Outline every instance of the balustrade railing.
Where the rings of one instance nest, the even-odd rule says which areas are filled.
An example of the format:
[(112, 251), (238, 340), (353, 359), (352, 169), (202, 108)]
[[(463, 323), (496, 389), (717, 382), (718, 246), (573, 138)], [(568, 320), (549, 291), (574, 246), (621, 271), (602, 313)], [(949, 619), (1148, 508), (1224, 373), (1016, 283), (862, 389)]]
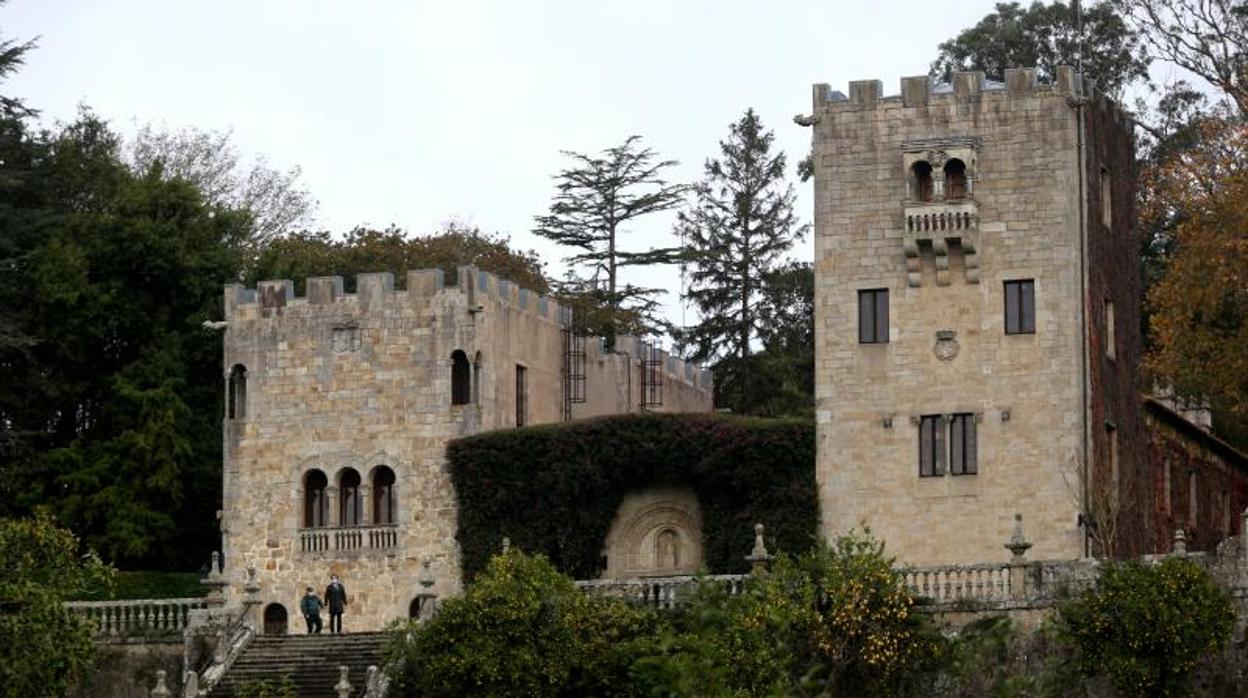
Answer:
[(303, 529), (299, 531), (299, 551), (305, 553), (365, 551), (370, 550), (392, 550), (398, 547), (398, 529), (393, 524), (382, 526), (370, 526)]
[(1011, 597), (1009, 566), (1001, 563), (911, 568), (902, 570), (903, 584), (916, 596), (938, 604), (962, 601), (977, 601), (981, 602), (1002, 601)]
[(976, 204), (969, 202), (939, 205), (925, 204), (907, 206), (905, 212), (906, 232), (912, 234), (967, 231), (976, 230), (978, 225)]
[(121, 600), (109, 601), (71, 601), (64, 605), (74, 612), (95, 622), (97, 637), (115, 637), (155, 635), (180, 635), (187, 626), (191, 610), (208, 608), (208, 601), (204, 598), (172, 598), (166, 599)]
[(593, 595), (617, 597), (636, 604), (663, 610), (672, 609), (680, 603), (682, 597), (700, 580), (708, 583), (721, 584), (729, 595), (739, 595), (744, 587), (744, 581), (748, 575), (711, 575), (703, 577), (685, 576), (584, 580), (576, 582), (577, 587), (587, 594)]

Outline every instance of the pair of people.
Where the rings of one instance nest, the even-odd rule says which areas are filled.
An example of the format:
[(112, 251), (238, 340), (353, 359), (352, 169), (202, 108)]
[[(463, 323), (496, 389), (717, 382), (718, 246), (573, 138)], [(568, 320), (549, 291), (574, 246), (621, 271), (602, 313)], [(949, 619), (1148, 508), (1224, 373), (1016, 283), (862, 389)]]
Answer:
[(320, 634), (323, 626), (320, 615), (320, 609), (327, 607), (330, 615), (330, 633), (342, 633), (342, 615), (347, 602), (345, 588), (336, 575), (331, 575), (331, 580), (325, 591), (325, 599), (323, 603), (315, 593), (313, 587), (307, 587), (305, 595), (301, 601), (301, 610), (305, 618), (308, 634)]

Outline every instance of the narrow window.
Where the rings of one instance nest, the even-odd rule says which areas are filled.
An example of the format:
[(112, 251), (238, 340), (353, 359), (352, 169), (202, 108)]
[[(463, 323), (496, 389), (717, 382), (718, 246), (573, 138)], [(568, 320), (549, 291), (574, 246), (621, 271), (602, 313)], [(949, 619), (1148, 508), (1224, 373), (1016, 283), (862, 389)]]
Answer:
[(924, 477), (933, 476), (940, 476), (944, 474), (945, 466), (944, 419), (942, 415), (925, 415), (920, 418), (919, 445), (920, 475)]
[(471, 395), (470, 376), (470, 368), (468, 360), (464, 352), (456, 349), (452, 354), (452, 405), (459, 405), (468, 404)]
[(977, 474), (977, 446), (976, 423), (974, 414), (967, 413), (953, 414), (950, 426), (950, 473), (956, 475)]
[(1223, 537), (1229, 536), (1231, 531), (1231, 521), (1230, 496), (1228, 491), (1223, 490), (1221, 494), (1222, 512), (1222, 533)]
[(351, 468), (346, 468), (339, 477), (339, 491), (340, 501), (339, 506), (340, 514), (339, 525), (344, 527), (360, 525), (360, 489), (361, 479), (359, 473)]
[(230, 371), (228, 382), (227, 409), (227, 417), (232, 420), (236, 419), (240, 420), (245, 418), (246, 412), (247, 370), (242, 364), (236, 364)]
[(1198, 514), (1197, 474), (1194, 470), (1189, 472), (1189, 514), (1188, 518), (1190, 527), (1194, 528), (1197, 526)]
[(859, 342), (866, 344), (882, 344), (888, 342), (889, 328), (888, 289), (859, 290)]
[(1005, 310), (1005, 334), (1035, 334), (1035, 315), (1034, 280), (1030, 279), (1021, 280), (1009, 280), (1004, 282)]
[(933, 197), (933, 191), (932, 168), (929, 162), (923, 161), (917, 161), (912, 166), (912, 182), (914, 198), (919, 201), (931, 201)]
[(1105, 340), (1105, 352), (1109, 359), (1116, 359), (1116, 342), (1114, 302), (1106, 298), (1105, 303), (1105, 321), (1106, 325)]
[(373, 523), (377, 525), (390, 525), (395, 523), (395, 493), (394, 489), (396, 478), (393, 470), (386, 466), (380, 466), (374, 469), (372, 477), (372, 505)]
[(945, 195), (946, 200), (955, 200), (967, 198), (967, 180), (965, 163), (960, 159), (952, 158), (944, 165)]
[(326, 475), (321, 470), (311, 470), (304, 476), (304, 528), (320, 528), (328, 525), (328, 502), (326, 496), (326, 490), (328, 483)]
[(1110, 502), (1112, 507), (1117, 510), (1119, 503), (1120, 477), (1119, 444), (1118, 433), (1115, 425), (1106, 425), (1108, 447), (1109, 451), (1110, 486)]
[(516, 408), (516, 427), (524, 426), (527, 422), (527, 381), (526, 377), (527, 371), (526, 367), (517, 364), (515, 378)]
[(1171, 474), (1171, 468), (1170, 461), (1167, 457), (1163, 462), (1163, 511), (1168, 514), (1172, 512), (1172, 497)]
[(1103, 225), (1108, 229), (1112, 226), (1112, 181), (1108, 169), (1102, 168), (1101, 171), (1100, 181), (1101, 217)]

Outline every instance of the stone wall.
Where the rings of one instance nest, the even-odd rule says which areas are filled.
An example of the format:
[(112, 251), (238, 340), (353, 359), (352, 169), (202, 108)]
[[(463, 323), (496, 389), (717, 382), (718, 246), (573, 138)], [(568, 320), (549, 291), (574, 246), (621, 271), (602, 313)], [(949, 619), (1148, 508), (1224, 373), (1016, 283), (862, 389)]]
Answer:
[[(902, 561), (917, 564), (969, 562), (996, 558), (1016, 511), (1031, 520), (1035, 555), (1055, 559), (1078, 557), (1084, 553), (1081, 513), (1086, 384), (1081, 217), (1087, 203), (1080, 195), (1079, 122), (1071, 101), (1084, 95), (1078, 74), (1061, 68), (1055, 85), (1037, 85), (1032, 70), (1010, 70), (1005, 84), (985, 84), (982, 73), (959, 73), (951, 86), (930, 86), (926, 77), (903, 79), (901, 96), (883, 97), (879, 81), (852, 82), (848, 98), (824, 85), (814, 87), (813, 146), (815, 161), (816, 368), (817, 464), (825, 536), (832, 537), (866, 523)], [(979, 472), (973, 475), (919, 477), (919, 420), (923, 415), (974, 414)], [(955, 156), (966, 164), (965, 196), (942, 201), (940, 183), (931, 201), (924, 201), (911, 166), (920, 159), (940, 165)], [(1035, 333), (1005, 334), (1004, 281), (1034, 279)], [(859, 343), (858, 291), (888, 289), (888, 343)], [(1116, 117), (1097, 127), (1131, 130), (1127, 120)], [(1092, 109), (1118, 110), (1094, 97)]]
[[(391, 274), (360, 274), (356, 294), (344, 294), (340, 277), (308, 279), (306, 297), (296, 298), (290, 281), (262, 281), (255, 291), (227, 285), (225, 299), (224, 378), (245, 373), (245, 390), (235, 387), (226, 404), (239, 395), (225, 421), (223, 534), (231, 603), (240, 600), (248, 566), (257, 568), (262, 606), (282, 603), (294, 626), (298, 621), (297, 601), (307, 585), (322, 591), (331, 573), (341, 576), (349, 593), (346, 630), (376, 629), (393, 617), (405, 616), (420, 588), (421, 562), (428, 559), (438, 595), (455, 593), (460, 584), (454, 492), (444, 462), (444, 446), (450, 439), (483, 430), (515, 427), (521, 414), (527, 424), (559, 421), (564, 415), (564, 319), (557, 303), (467, 266), (458, 270), (456, 286), (447, 285), (440, 270), (410, 271), (404, 290), (396, 290)], [(641, 363), (612, 355), (586, 370), (586, 392), (595, 402), (573, 406), (576, 417), (640, 410), (638, 395), (613, 383), (612, 361), (625, 378), (641, 371)], [(664, 356), (666, 402), (650, 409), (710, 410), (709, 376)], [(318, 470), (328, 482), (325, 526), (307, 527), (306, 478)], [(373, 521), (374, 475), (385, 475), (385, 467), (395, 474), (393, 523)], [(341, 526), (342, 483), (354, 473), (360, 477), (361, 516), (357, 526)], [(452, 404), (453, 353), (462, 350), (470, 376), (464, 404)], [(524, 370), (524, 400), (518, 400), (517, 367)]]

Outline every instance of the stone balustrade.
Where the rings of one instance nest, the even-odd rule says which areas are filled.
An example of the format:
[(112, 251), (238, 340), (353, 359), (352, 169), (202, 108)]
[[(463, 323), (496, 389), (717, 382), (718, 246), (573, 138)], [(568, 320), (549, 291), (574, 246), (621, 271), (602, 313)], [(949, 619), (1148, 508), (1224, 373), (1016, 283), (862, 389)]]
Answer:
[(729, 595), (736, 595), (742, 592), (747, 575), (735, 574), (698, 577), (688, 575), (661, 577), (582, 580), (576, 582), (577, 587), (589, 595), (616, 597), (637, 604), (663, 610), (672, 609), (678, 604), (682, 596), (700, 580), (705, 582), (722, 584)]
[[(977, 204), (971, 200), (957, 203), (943, 203), (939, 204), (925, 203), (908, 205), (905, 209), (906, 229), (907, 234), (934, 233), (949, 233), (954, 235), (962, 231), (972, 231), (978, 228)], [(935, 235), (926, 236), (918, 235), (918, 237), (934, 237)]]
[(306, 553), (349, 552), (379, 550), (389, 551), (398, 548), (398, 528), (393, 525), (376, 526), (332, 527), (303, 529), (299, 531), (299, 552)]
[(1011, 595), (1009, 564), (1003, 563), (978, 564), (908, 568), (901, 571), (904, 586), (917, 597), (937, 604), (967, 601), (980, 601), (991, 602), (1007, 600)]
[(200, 598), (183, 598), (95, 601), (69, 601), (64, 605), (74, 612), (92, 620), (96, 626), (96, 636), (101, 639), (120, 638), (131, 636), (174, 636), (181, 638), (183, 631), (188, 627), (192, 611), (206, 609), (209, 604), (208, 599)]

